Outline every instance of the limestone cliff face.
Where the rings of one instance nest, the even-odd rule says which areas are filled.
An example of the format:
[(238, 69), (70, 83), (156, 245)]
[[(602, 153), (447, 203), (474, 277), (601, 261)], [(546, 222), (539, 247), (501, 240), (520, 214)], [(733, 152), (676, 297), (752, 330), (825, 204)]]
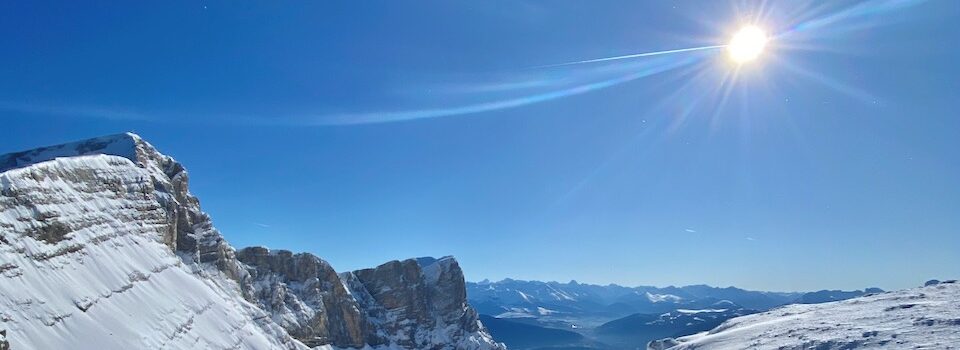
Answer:
[(356, 271), (338, 275), (325, 261), (306, 253), (294, 254), (285, 250), (271, 251), (259, 246), (239, 250), (236, 257), (250, 269), (249, 278), (242, 281), (253, 301), (272, 314), (275, 322), (287, 329), (293, 336), (310, 346), (330, 344), (338, 347), (389, 346), (413, 349), (502, 349), (483, 328), (476, 313), (466, 302), (466, 292), (462, 271), (454, 258), (446, 257), (438, 260), (427, 258), (392, 261), (375, 268)]
[(493, 341), (480, 322), (476, 311), (467, 304), (464, 277), (457, 261), (450, 256), (439, 259), (425, 258), (389, 262), (372, 269), (359, 270), (341, 275), (352, 293), (362, 305), (372, 323), (379, 325), (391, 341), (403, 347), (429, 349), (480, 349), (489, 348)]
[(273, 316), (274, 320), (286, 329), (289, 333), (309, 346), (330, 344), (340, 347), (363, 347), (371, 337), (373, 327), (365, 320), (358, 304), (352, 297), (330, 264), (308, 253), (294, 254), (288, 251), (273, 251), (260, 247), (251, 247), (238, 251), (237, 258), (249, 267), (249, 278), (244, 279), (242, 284), (247, 292), (248, 298)]
[(15, 349), (91, 348), (104, 349), (182, 349), (207, 348), (262, 349), (304, 349), (315, 346), (351, 347), (386, 346), (413, 349), (502, 349), (486, 333), (465, 301), (462, 273), (453, 259), (390, 262), (377, 268), (338, 275), (328, 263), (312, 255), (252, 247), (236, 252), (216, 229), (188, 188), (188, 175), (183, 166), (134, 134), (122, 134), (0, 156), (0, 335), (0, 349), (8, 344)]

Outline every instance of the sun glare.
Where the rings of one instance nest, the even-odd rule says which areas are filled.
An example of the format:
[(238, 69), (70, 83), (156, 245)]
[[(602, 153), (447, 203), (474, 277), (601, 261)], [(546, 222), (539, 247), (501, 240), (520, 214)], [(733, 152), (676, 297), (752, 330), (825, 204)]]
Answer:
[(740, 29), (733, 37), (727, 46), (728, 55), (730, 59), (739, 64), (745, 63), (756, 59), (762, 52), (768, 40), (764, 31), (758, 27), (753, 25), (749, 25)]

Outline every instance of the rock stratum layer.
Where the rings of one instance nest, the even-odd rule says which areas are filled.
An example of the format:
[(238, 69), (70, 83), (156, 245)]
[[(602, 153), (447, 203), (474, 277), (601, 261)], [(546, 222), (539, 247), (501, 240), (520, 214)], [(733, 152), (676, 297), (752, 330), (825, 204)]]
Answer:
[(135, 135), (128, 133), (0, 156), (0, 334), (0, 345), (16, 349), (233, 349), (385, 348), (398, 349), (503, 349), (502, 345), (493, 341), (467, 303), (462, 272), (453, 258), (392, 261), (376, 268), (338, 274), (328, 263), (313, 255), (255, 247), (237, 251), (227, 243), (189, 191), (185, 168)]

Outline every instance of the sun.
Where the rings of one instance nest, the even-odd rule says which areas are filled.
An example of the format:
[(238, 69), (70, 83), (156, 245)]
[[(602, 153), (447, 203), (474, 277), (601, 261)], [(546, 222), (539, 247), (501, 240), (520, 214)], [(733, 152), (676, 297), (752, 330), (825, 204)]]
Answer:
[(754, 60), (760, 56), (766, 46), (768, 39), (765, 32), (760, 28), (754, 25), (749, 25), (740, 29), (732, 38), (727, 46), (727, 50), (729, 58), (736, 63), (741, 64)]

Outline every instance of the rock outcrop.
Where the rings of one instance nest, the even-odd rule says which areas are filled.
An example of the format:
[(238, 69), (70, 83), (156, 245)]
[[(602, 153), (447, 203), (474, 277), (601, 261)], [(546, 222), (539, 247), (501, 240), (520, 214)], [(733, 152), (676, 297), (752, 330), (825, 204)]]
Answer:
[(238, 259), (248, 267), (249, 274), (242, 284), (253, 302), (273, 315), (273, 320), (288, 330), (291, 335), (310, 346), (330, 344), (338, 347), (391, 346), (413, 349), (475, 349), (500, 348), (482, 327), (477, 314), (466, 302), (466, 291), (462, 271), (454, 258), (446, 257), (440, 259), (424, 258), (389, 262), (374, 268), (338, 274), (322, 259), (307, 253), (294, 254), (284, 250), (272, 251), (262, 247), (250, 247), (237, 252)]
[[(236, 252), (219, 233), (188, 188), (188, 176), (183, 166), (134, 134), (128, 133), (0, 156), (0, 331), (0, 350), (9, 343), (14, 349), (52, 349), (57, 348), (138, 349), (294, 349), (379, 346), (415, 349), (502, 349), (486, 334), (472, 309), (465, 303), (462, 272), (451, 257), (429, 265), (392, 262), (377, 268), (338, 275), (330, 265), (315, 256), (252, 247)], [(396, 293), (386, 290), (382, 286), (396, 287)], [(384, 269), (397, 263), (404, 268)]]
[(340, 347), (363, 347), (375, 334), (373, 328), (364, 318), (359, 305), (353, 298), (332, 267), (320, 258), (308, 253), (294, 254), (286, 250), (273, 251), (260, 247), (250, 247), (238, 251), (237, 258), (249, 267), (249, 277), (242, 282), (249, 299), (271, 314), (275, 322), (287, 329), (289, 333), (309, 346), (330, 344)]
[(463, 274), (456, 260), (450, 256), (439, 259), (425, 258), (389, 262), (372, 269), (367, 269), (341, 274), (342, 279), (365, 311), (368, 320), (378, 328), (385, 339), (373, 339), (368, 343), (375, 344), (381, 341), (407, 348), (430, 349), (485, 349), (494, 341), (483, 327), (475, 310), (467, 304)]

